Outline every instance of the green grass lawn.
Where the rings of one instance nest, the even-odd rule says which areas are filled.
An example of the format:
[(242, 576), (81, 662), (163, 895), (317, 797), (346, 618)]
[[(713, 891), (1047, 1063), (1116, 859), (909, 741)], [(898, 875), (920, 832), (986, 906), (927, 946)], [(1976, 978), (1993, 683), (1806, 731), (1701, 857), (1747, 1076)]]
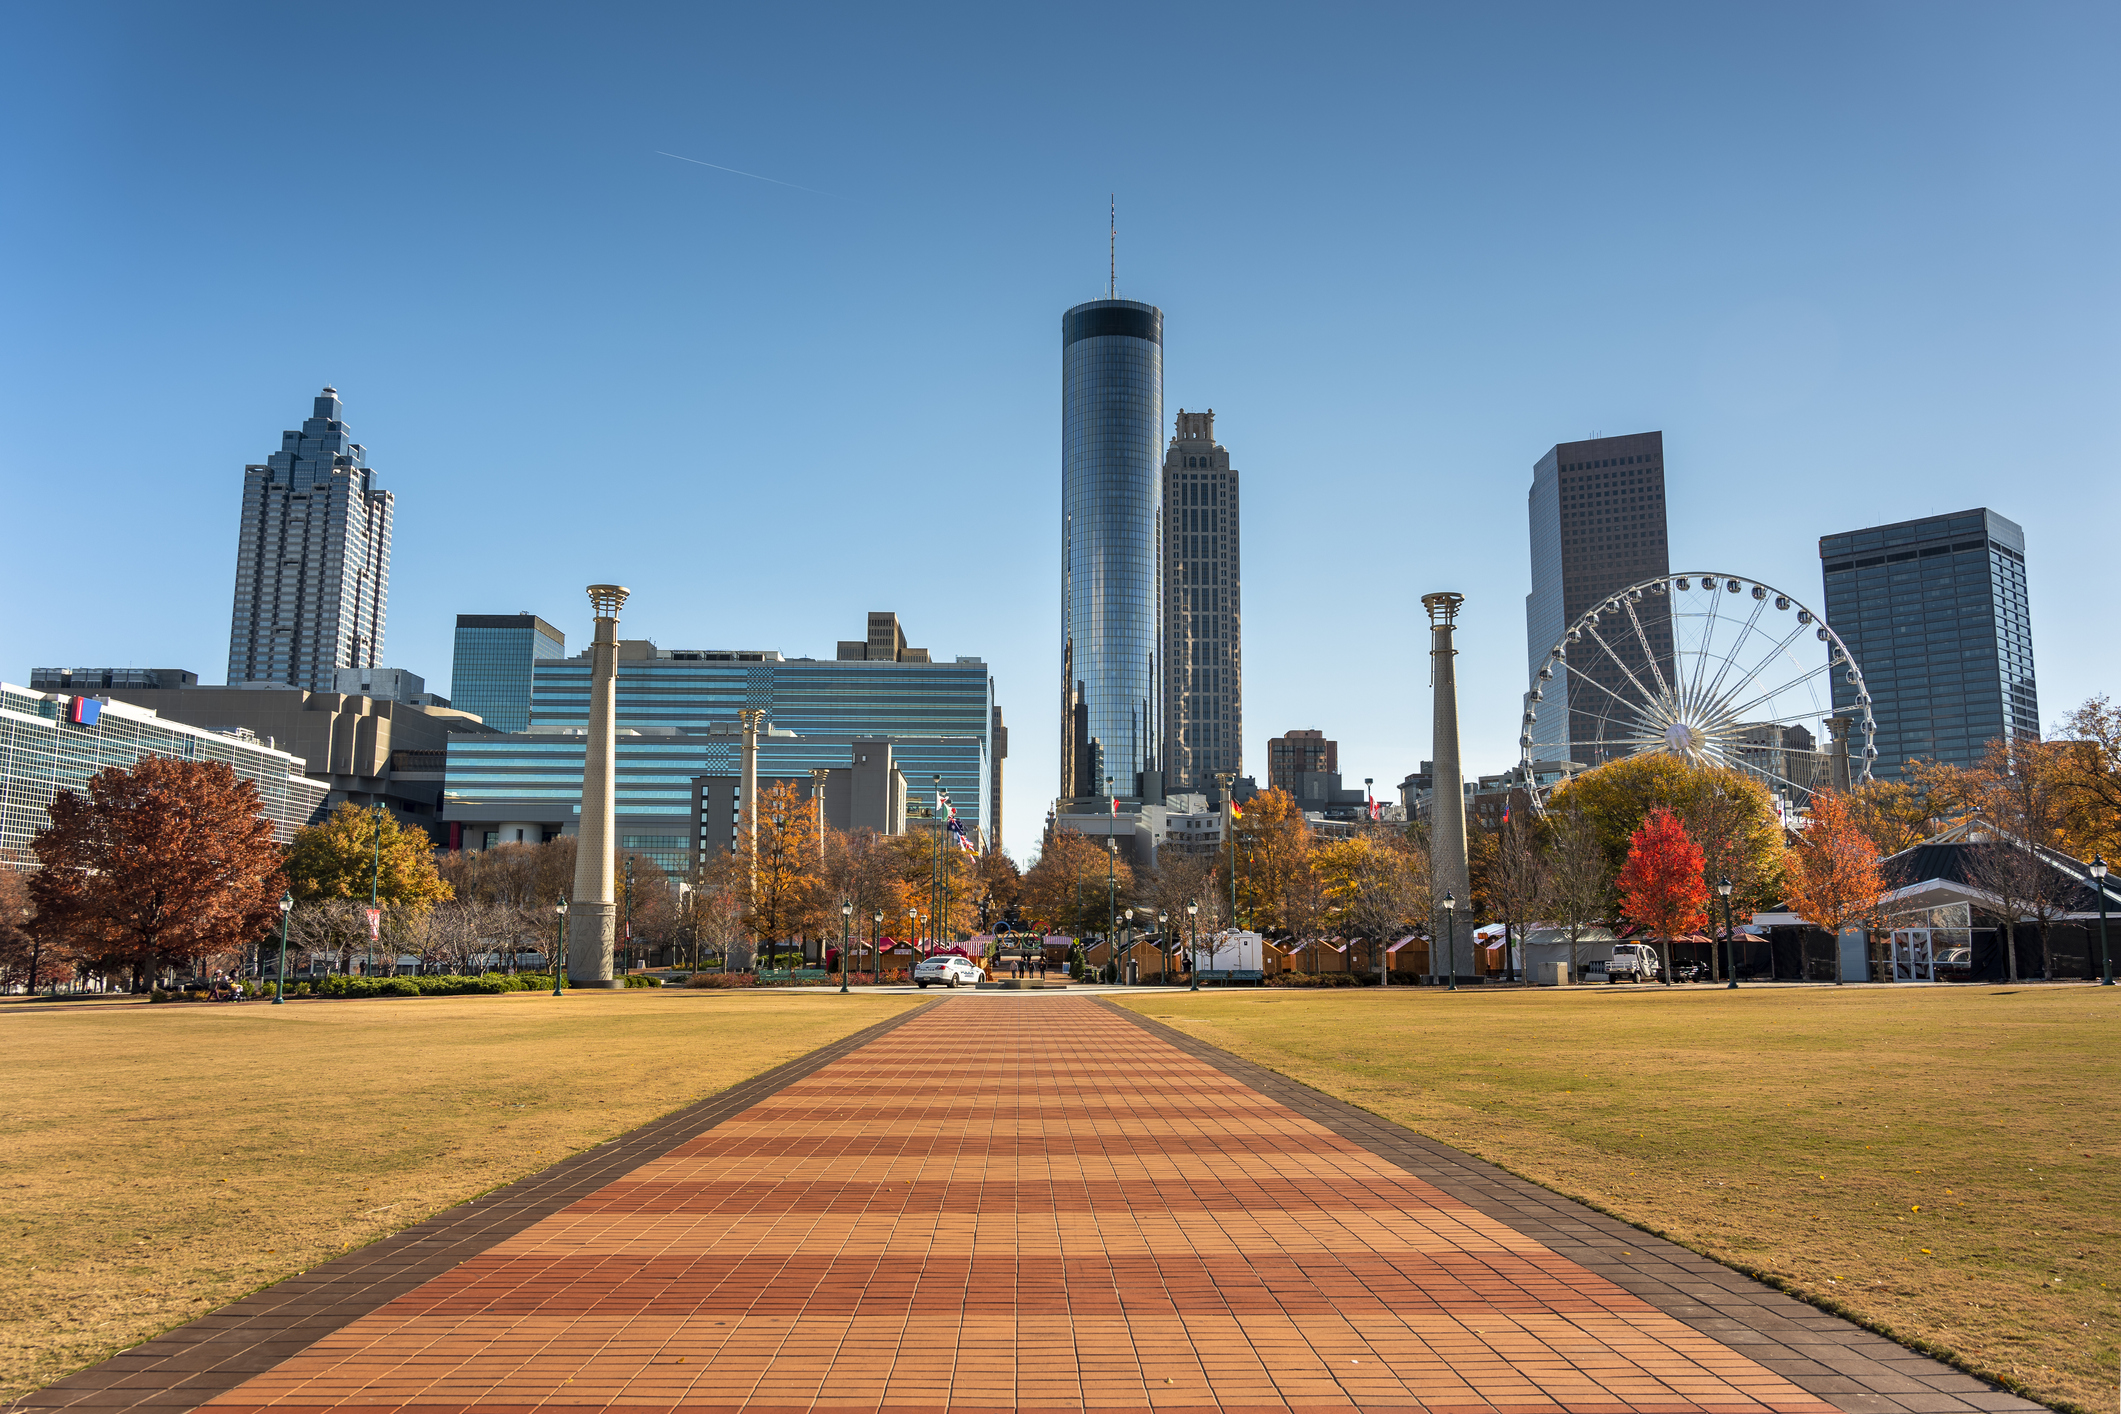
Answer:
[(1444, 991), (1425, 988), (1318, 992), (1252, 990), (1127, 997), (1125, 1004), (1205, 1040), (1802, 1294), (2043, 1399), (2101, 1411), (2115, 1407), (2121, 1315), (2121, 988), (2038, 986), (2014, 988)]
[(0, 1403), (361, 1243), (366, 1243), (918, 1004), (917, 999), (786, 992), (632, 990), (444, 998), (244, 1005), (78, 1006), (0, 1015), (0, 1075), (6, 1078), (6, 1118), (0, 1142)]

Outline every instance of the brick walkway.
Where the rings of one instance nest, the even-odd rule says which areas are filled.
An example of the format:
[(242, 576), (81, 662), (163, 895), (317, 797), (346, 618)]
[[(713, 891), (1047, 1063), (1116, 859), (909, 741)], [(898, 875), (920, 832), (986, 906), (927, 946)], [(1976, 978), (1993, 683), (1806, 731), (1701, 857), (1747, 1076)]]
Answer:
[[(629, 1165), (604, 1160), (595, 1183), (451, 1265), (211, 1398), (211, 1414), (321, 1414), (321, 1410), (509, 1414), (576, 1406), (651, 1411), (1018, 1408), (1308, 1410), (1393, 1407), (1462, 1411), (1793, 1411), (2031, 1407), (2016, 1402), (1822, 1400), (1745, 1352), (1418, 1176), (1360, 1134), (1352, 1139), (1244, 1081), (1227, 1062), (1085, 998), (955, 998), (813, 1064), (673, 1147), (636, 1140)], [(109, 1381), (93, 1391), (30, 1397), (31, 1407), (192, 1406), (196, 1399), (129, 1400)]]

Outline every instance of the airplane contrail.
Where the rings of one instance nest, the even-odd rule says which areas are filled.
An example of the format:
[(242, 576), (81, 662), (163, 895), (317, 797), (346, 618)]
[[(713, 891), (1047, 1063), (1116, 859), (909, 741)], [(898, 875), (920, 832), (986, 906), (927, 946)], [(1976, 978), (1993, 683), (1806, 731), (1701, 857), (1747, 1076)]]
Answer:
[(833, 194), (759, 175), (655, 149), (657, 154), (741, 176), (815, 194), (832, 196)]

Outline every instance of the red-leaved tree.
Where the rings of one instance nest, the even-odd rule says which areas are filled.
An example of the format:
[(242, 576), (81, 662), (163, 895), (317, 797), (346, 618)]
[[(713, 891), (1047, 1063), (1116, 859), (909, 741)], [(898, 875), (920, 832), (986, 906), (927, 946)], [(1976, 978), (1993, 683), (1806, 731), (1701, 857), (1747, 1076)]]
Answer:
[(111, 767), (89, 779), (87, 796), (61, 790), (48, 808), (52, 824), (36, 836), (31, 847), (41, 866), (29, 883), (37, 914), (35, 926), (104, 970), (130, 969), (136, 984), (160, 969), (256, 942), (277, 925), (281, 856), (255, 787), (222, 763), (181, 761), (149, 756), (131, 768)]
[(1616, 880), (1624, 917), (1652, 932), (1664, 942), (1663, 973), (1669, 981), (1672, 936), (1704, 925), (1708, 895), (1702, 850), (1688, 835), (1678, 817), (1661, 806), (1653, 808), (1630, 837), (1628, 856)]

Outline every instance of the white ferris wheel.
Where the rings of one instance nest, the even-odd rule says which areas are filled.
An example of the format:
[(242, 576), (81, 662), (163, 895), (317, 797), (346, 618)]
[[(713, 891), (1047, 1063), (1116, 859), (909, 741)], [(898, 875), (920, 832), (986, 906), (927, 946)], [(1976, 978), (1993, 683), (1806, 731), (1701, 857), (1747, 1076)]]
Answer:
[[(1750, 773), (1794, 808), (1819, 788), (1868, 781), (1877, 754), (1871, 700), (1858, 665), (1838, 634), (1792, 596), (1764, 583), (1726, 574), (1689, 572), (1659, 576), (1622, 589), (1583, 613), (1548, 650), (1525, 697), (1520, 738), (1520, 777), (1540, 804), (1559, 778), (1540, 753), (1560, 752), (1587, 767), (1657, 751)], [(1850, 688), (1839, 711), (1834, 704), (1836, 680)]]

